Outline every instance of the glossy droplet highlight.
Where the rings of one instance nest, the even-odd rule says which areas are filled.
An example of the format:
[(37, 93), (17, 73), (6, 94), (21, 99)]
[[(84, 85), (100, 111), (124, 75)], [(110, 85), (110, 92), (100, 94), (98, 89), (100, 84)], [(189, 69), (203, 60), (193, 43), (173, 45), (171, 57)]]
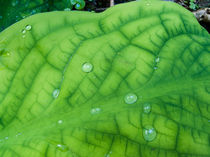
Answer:
[(53, 92), (53, 94), (52, 94), (55, 99), (59, 96), (60, 90), (59, 89), (55, 89)]
[(124, 98), (125, 103), (128, 104), (132, 104), (136, 102), (137, 100), (137, 98), (136, 94), (132, 93), (128, 93)]
[(90, 114), (97, 114), (101, 112), (101, 108), (92, 108), (90, 112), (92, 113)]
[(151, 142), (149, 141), (153, 141), (156, 137), (157, 133), (156, 135), (156, 130), (151, 126), (147, 125), (149, 126), (145, 126), (143, 130), (143, 136), (145, 140)]
[(143, 103), (143, 109), (144, 113), (148, 113), (147, 114), (151, 112), (151, 105), (149, 103), (145, 103), (144, 105)]
[(26, 25), (25, 29), (28, 31), (30, 31), (32, 28), (32, 26), (30, 25)]
[(67, 152), (69, 150), (68, 146), (67, 146), (63, 144), (57, 144), (57, 149), (63, 152)]
[(5, 140), (8, 140), (9, 138), (10, 137), (5, 137)]
[(93, 67), (94, 66), (90, 63), (84, 63), (82, 66), (82, 71), (88, 73), (92, 71)]

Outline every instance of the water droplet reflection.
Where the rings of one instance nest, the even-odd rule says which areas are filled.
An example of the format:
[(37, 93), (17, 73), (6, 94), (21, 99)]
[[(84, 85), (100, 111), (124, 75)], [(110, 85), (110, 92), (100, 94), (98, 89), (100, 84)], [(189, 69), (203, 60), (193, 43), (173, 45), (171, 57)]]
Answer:
[(128, 93), (124, 98), (125, 103), (128, 104), (132, 104), (136, 102), (137, 100), (137, 96), (133, 93)]

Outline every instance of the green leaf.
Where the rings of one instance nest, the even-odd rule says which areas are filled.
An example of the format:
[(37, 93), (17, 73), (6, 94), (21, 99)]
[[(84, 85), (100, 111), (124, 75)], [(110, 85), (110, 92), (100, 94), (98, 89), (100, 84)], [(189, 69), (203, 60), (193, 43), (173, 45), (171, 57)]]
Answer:
[(210, 130), (210, 36), (199, 24), (192, 14), (182, 7), (174, 3), (161, 1), (140, 1), (115, 6), (100, 14), (85, 12), (53, 12), (31, 16), (9, 27), (0, 34), (0, 157), (38, 157), (42, 156), (51, 157), (161, 157), (210, 157), (210, 146), (209, 142)]

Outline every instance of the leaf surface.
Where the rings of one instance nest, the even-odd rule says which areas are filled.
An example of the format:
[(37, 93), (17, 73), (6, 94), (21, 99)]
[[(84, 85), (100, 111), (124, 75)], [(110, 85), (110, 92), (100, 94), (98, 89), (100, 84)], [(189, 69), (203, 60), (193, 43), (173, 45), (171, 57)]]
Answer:
[[(11, 26), (0, 34), (0, 140), (0, 157), (37, 157), (41, 156), (50, 157), (178, 157), (210, 157), (210, 62), (210, 40), (209, 35), (198, 23), (192, 14), (183, 8), (171, 2), (149, 1), (142, 1), (118, 5), (99, 14), (84, 12), (54, 12), (34, 15)], [(145, 136), (145, 130), (151, 126), (156, 134)], [(93, 69), (84, 66), (85, 62), (91, 64)], [(145, 104), (148, 108), (148, 103), (151, 110), (145, 111)], [(133, 97), (127, 98), (128, 93)], [(135, 95), (137, 99), (133, 102)]]

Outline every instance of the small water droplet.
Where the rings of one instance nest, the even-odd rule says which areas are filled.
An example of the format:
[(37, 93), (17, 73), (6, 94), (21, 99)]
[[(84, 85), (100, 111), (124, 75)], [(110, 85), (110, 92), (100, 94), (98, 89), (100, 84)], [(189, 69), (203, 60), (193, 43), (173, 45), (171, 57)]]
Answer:
[(20, 136), (22, 134), (20, 132), (16, 134), (16, 137)]
[(156, 135), (156, 131), (152, 126), (148, 125), (149, 126), (145, 126), (143, 130), (143, 136), (146, 141), (150, 141), (149, 142), (154, 140), (155, 139), (157, 134)]
[(26, 30), (24, 28), (21, 32), (23, 33), (21, 34), (25, 34), (26, 32)]
[(65, 8), (64, 11), (71, 11), (71, 9), (69, 8)]
[(36, 10), (34, 8), (31, 12), (32, 15), (36, 13)]
[(23, 35), (22, 34), (22, 38), (25, 38), (27, 36)]
[(82, 66), (82, 71), (88, 73), (92, 71), (93, 67), (93, 65), (92, 64), (87, 62), (88, 63), (84, 63)]
[(60, 90), (59, 89), (55, 89), (53, 92), (53, 94), (52, 94), (55, 99), (59, 96)]
[(67, 152), (69, 150), (68, 146), (67, 146), (63, 144), (57, 144), (57, 149), (63, 152)]
[(9, 137), (7, 137), (9, 136), (5, 137), (5, 140), (8, 140)]
[(58, 124), (62, 124), (63, 122), (63, 120), (58, 120)]
[(0, 15), (0, 19), (2, 19), (4, 17)]
[(111, 157), (112, 151), (108, 152), (110, 153), (105, 154), (105, 157)]
[(136, 102), (137, 100), (137, 96), (133, 93), (128, 93), (124, 98), (125, 103), (128, 104), (132, 104)]
[(155, 60), (156, 64), (157, 63), (161, 60), (160, 59), (158, 56)]
[(32, 26), (30, 25), (26, 25), (25, 29), (28, 31), (30, 31), (32, 28)]
[(144, 113), (150, 113), (151, 111), (151, 105), (149, 103), (145, 103), (144, 105), (143, 103), (143, 107)]
[(92, 113), (90, 114), (97, 114), (101, 112), (101, 108), (92, 108), (90, 112)]
[(157, 70), (159, 68), (156, 66), (154, 66), (154, 70)]

